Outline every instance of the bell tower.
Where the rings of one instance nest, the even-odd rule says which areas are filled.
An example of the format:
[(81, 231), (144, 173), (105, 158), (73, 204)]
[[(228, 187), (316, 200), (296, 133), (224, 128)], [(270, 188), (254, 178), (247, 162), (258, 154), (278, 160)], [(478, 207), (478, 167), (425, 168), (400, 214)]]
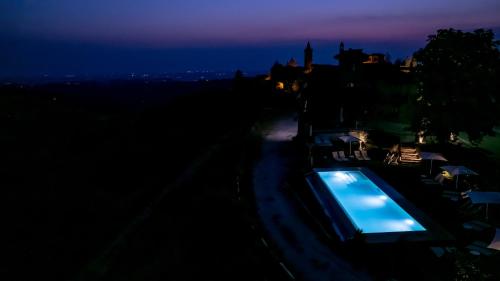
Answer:
[(306, 73), (308, 73), (312, 71), (313, 55), (313, 50), (311, 47), (310, 42), (308, 42), (306, 47), (304, 51), (304, 68)]

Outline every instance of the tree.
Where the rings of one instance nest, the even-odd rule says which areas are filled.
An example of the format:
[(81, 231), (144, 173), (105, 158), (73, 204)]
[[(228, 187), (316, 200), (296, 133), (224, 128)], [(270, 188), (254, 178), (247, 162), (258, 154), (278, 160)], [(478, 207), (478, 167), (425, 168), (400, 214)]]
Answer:
[(239, 69), (238, 68), (235, 72), (234, 76), (234, 80), (240, 80), (244, 78), (244, 76), (243, 72)]
[(453, 29), (437, 30), (437, 34), (429, 36), (425, 47), (417, 51), (413, 56), (417, 61), (417, 75), (419, 83), (418, 107), (413, 120), (413, 127), (417, 132), (422, 130), (428, 134), (434, 135), (442, 142), (448, 140), (451, 134), (467, 133), (469, 140), (474, 143), (480, 142), (483, 136), (493, 134), (493, 128), (496, 124), (497, 117), (499, 89), (500, 60), (499, 41), (495, 40), (493, 32), (489, 30), (478, 29), (472, 32), (464, 32)]

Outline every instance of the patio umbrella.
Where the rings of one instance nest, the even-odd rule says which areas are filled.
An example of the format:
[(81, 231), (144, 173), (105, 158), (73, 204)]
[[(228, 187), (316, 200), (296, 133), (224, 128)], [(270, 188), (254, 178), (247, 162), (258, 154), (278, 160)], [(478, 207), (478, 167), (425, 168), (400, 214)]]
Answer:
[(349, 150), (349, 155), (353, 154), (352, 153), (352, 150), (351, 145), (353, 141), (360, 141), (358, 140), (360, 139), (353, 136), (349, 135), (346, 135), (338, 137), (340, 139), (345, 143), (349, 143), (350, 151)]
[(456, 187), (458, 190), (458, 177), (461, 175), (478, 175), (477, 173), (473, 171), (466, 167), (462, 166), (442, 166), (441, 169), (445, 171), (446, 171), (453, 176), (456, 176)]
[(428, 152), (420, 152), (420, 155), (421, 159), (426, 160), (430, 160), (430, 169), (429, 174), (433, 173), (432, 172), (432, 165), (434, 160), (443, 161), (448, 161), (447, 159), (443, 157), (440, 153)]
[[(470, 192), (469, 194), (469, 198), (470, 198), (472, 203), (475, 204), (485, 204), (486, 206), (486, 212), (485, 210), (486, 217), (486, 221), (488, 218), (488, 205), (491, 204), (500, 204), (500, 192), (484, 192), (476, 191), (474, 192)], [(500, 240), (499, 243), (500, 245)]]

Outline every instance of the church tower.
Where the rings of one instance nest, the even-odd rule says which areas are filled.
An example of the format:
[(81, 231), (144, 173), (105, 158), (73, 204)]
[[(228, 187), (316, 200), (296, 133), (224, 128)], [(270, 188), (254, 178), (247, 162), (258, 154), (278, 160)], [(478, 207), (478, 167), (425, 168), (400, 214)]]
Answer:
[(304, 51), (304, 68), (306, 73), (310, 73), (312, 71), (313, 55), (313, 50), (311, 47), (310, 42), (308, 42), (306, 47)]

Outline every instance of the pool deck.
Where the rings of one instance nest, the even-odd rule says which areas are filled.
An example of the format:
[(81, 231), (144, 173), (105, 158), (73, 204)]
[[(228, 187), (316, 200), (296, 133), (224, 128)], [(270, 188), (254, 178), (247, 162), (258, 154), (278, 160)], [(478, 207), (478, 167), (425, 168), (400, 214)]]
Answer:
[(317, 172), (322, 181), (326, 186), (328, 191), (327, 196), (337, 201), (349, 218), (351, 222), (356, 228), (361, 229), (365, 233), (411, 232), (412, 231), (425, 231), (425, 228), (397, 203), (372, 180), (366, 174), (366, 168), (355, 169), (350, 170)]
[(317, 173), (327, 171), (343, 171), (347, 170), (360, 171), (366, 176), (379, 188), (393, 200), (409, 215), (425, 228), (425, 231), (409, 231), (393, 232), (365, 233), (366, 242), (371, 243), (419, 242), (445, 243), (455, 240), (450, 234), (407, 200), (392, 187), (367, 168), (351, 167), (343, 167), (331, 169), (316, 169), (306, 176), (306, 180), (316, 199), (319, 204), (325, 211), (326, 217), (330, 222), (329, 228), (333, 232), (343, 241), (353, 238), (357, 229), (344, 209), (334, 196), (333, 196), (325, 183)]
[(296, 134), (297, 122), (290, 116), (278, 120), (267, 130), (263, 134), (263, 140), (260, 160), (254, 168), (254, 189), (258, 215), (267, 234), (266, 238), (270, 239), (273, 245), (281, 254), (284, 264), (297, 279), (306, 280), (373, 280), (367, 273), (353, 267), (342, 258), (334, 253), (303, 220), (303, 215), (299, 214), (296, 202), (287, 194), (283, 193), (283, 187), (287, 185), (287, 181), (294, 159), (294, 153), (292, 139)]

